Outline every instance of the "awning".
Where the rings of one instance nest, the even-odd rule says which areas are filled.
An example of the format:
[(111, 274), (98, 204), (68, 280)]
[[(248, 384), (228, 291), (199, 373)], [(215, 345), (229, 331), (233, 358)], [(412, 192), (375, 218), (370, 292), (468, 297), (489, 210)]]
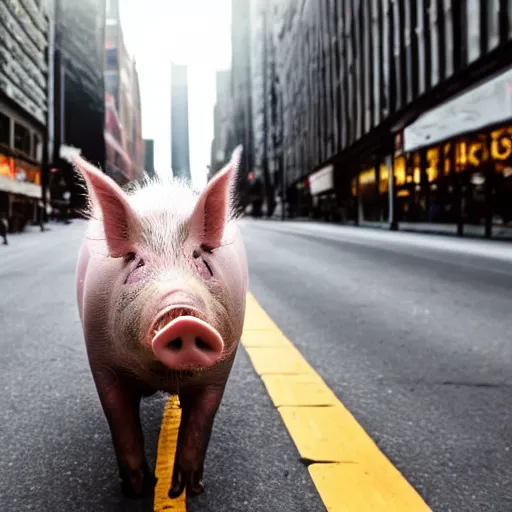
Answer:
[(309, 184), (311, 195), (316, 195), (330, 190), (334, 188), (333, 171), (333, 165), (329, 165), (325, 167), (314, 173), (309, 176)]
[(512, 119), (512, 69), (511, 69), (485, 82), (423, 114), (413, 123), (404, 129), (404, 151), (408, 152), (443, 141), (456, 136), (477, 131), (485, 127)]
[(41, 199), (42, 197), (42, 186), (27, 182), (23, 182), (13, 179), (2, 176), (0, 176), (0, 191), (21, 195), (34, 198)]

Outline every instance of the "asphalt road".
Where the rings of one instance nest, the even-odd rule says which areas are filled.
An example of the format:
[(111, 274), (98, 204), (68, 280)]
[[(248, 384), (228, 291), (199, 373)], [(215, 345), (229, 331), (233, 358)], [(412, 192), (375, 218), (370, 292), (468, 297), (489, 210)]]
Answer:
[[(37, 230), (20, 235), (10, 236), (10, 246), (0, 245), (0, 483), (0, 512), (15, 512), (31, 510), (54, 512), (153, 511), (153, 499), (134, 503), (121, 498), (117, 470), (110, 435), (89, 370), (75, 301), (74, 278), (75, 265), (84, 223), (79, 221), (67, 226), (52, 224), (49, 232), (41, 233)], [(216, 419), (205, 467), (206, 494), (189, 501), (187, 510), (191, 512), (293, 512), (319, 512), (325, 509), (291, 439), (246, 354), (241, 347)], [(146, 450), (150, 465), (154, 467), (161, 416), (166, 397), (162, 395), (144, 400), (141, 412), (146, 440)]]
[[(511, 392), (512, 344), (512, 247), (502, 244), (302, 223), (243, 220), (242, 225), (251, 269), (250, 288), (256, 298), (383, 450), (435, 511), (512, 511), (512, 396)], [(75, 302), (74, 267), (84, 223), (76, 222), (69, 226), (53, 225), (49, 233), (32, 232), (11, 237), (9, 247), (0, 246), (0, 435), (0, 510), (91, 511), (152, 510), (152, 500), (134, 504), (121, 499), (110, 436), (88, 368)], [(317, 512), (325, 510), (289, 435), (241, 347), (215, 425), (206, 465), (207, 493), (189, 502), (188, 511), (207, 511)], [(154, 464), (160, 419), (165, 397), (161, 395), (144, 401), (142, 411), (149, 463)]]
[(428, 235), (395, 233), (311, 223), (244, 221), (244, 232), (251, 271), (251, 290), (260, 303), (377, 443), (380, 448), (418, 491), (434, 511), (512, 511), (512, 246), (499, 242), (491, 243)]

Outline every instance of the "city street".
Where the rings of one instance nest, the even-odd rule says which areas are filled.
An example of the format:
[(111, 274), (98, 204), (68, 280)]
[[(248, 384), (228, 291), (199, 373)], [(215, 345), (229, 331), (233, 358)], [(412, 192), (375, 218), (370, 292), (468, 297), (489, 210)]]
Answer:
[[(512, 347), (509, 336), (512, 331), (512, 246), (504, 243), (382, 231), (304, 222), (281, 222), (241, 219), (250, 268), (250, 292), (386, 455), (434, 511), (480, 511), (509, 512), (512, 508)], [(139, 504), (122, 499), (109, 429), (100, 406), (87, 361), (75, 299), (74, 275), (77, 252), (86, 223), (75, 220), (72, 225), (51, 224), (49, 232), (41, 233), (36, 229), (10, 237), (8, 246), (0, 246), (0, 409), (1, 511), (153, 511), (152, 497)], [(306, 466), (244, 348), (240, 348), (214, 428), (205, 467), (205, 494), (188, 501), (187, 511), (206, 511), (316, 512), (326, 510)], [(142, 414), (149, 463), (154, 467), (162, 411), (167, 396), (161, 395), (144, 400)]]

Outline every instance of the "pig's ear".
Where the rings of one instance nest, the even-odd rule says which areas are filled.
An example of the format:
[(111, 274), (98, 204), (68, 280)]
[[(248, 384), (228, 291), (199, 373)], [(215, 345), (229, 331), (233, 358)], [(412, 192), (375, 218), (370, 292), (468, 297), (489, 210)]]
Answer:
[(241, 160), (243, 149), (241, 145), (234, 150), (229, 163), (216, 174), (207, 185), (205, 189), (201, 194), (192, 215), (190, 224), (194, 234), (198, 237), (202, 246), (207, 249), (212, 250), (218, 248), (221, 244), (225, 227), (229, 217), (231, 204), (233, 196), (237, 173)]
[(110, 256), (115, 258), (123, 256), (134, 251), (134, 243), (139, 225), (136, 215), (129, 203), (125, 193), (113, 180), (87, 161), (78, 156), (73, 156), (72, 161), (76, 168), (84, 178), (87, 184), (93, 208), (97, 206), (101, 209), (106, 240)]

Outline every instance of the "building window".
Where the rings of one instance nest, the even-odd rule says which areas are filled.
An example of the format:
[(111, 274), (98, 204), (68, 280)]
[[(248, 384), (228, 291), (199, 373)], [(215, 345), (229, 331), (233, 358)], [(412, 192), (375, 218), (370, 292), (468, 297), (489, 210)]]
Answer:
[(430, 6), (430, 22), (431, 44), (431, 85), (434, 86), (440, 81), (439, 64), (440, 49), (439, 42), (439, 19), (437, 9), (437, 2), (433, 1)]
[(446, 78), (450, 77), (453, 73), (453, 54), (454, 50), (453, 43), (453, 28), (452, 17), (451, 0), (444, 0), (444, 17), (445, 21), (444, 25), (445, 35), (445, 46), (444, 50), (445, 54), (445, 67), (446, 65), (445, 74)]
[(0, 112), (0, 143), (10, 147), (10, 137), (11, 133), (10, 124), (10, 118)]
[(468, 22), (467, 34), (468, 61), (472, 62), (480, 57), (480, 0), (468, 0), (467, 5), (467, 24)]
[(499, 22), (500, 9), (499, 0), (487, 0), (488, 18), (488, 42), (489, 40), (488, 50), (490, 51), (496, 48), (499, 44)]
[(113, 96), (116, 107), (117, 109), (117, 104), (118, 88), (119, 84), (118, 79), (118, 74), (116, 73), (110, 74), (112, 73), (106, 73), (104, 78), (105, 84), (105, 92)]
[(24, 153), (30, 157), (31, 155), (31, 138), (30, 131), (25, 127), (15, 122), (14, 137), (14, 148)]
[(109, 68), (112, 67), (117, 68), (118, 66), (117, 48), (110, 48), (105, 51), (106, 62), (106, 66)]
[(41, 138), (38, 134), (34, 133), (33, 136), (33, 159), (38, 162), (42, 162), (42, 142)]

